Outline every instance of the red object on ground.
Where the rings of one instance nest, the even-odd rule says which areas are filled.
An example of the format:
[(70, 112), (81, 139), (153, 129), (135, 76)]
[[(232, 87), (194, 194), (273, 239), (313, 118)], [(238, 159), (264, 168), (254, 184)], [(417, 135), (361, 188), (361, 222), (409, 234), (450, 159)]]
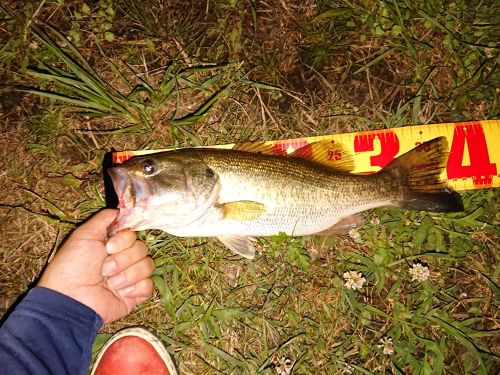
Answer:
[(141, 328), (134, 327), (119, 332), (110, 338), (99, 354), (93, 369), (91, 375), (167, 375), (178, 375), (174, 364), (165, 348), (159, 339), (147, 331)]

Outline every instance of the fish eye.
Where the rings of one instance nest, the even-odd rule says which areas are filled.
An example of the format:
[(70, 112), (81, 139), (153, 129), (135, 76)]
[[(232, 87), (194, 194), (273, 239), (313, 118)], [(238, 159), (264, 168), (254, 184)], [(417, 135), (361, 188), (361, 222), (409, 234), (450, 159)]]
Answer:
[(154, 173), (155, 171), (156, 170), (154, 161), (148, 159), (143, 162), (143, 170), (146, 175), (150, 175)]
[(206, 176), (210, 178), (213, 178), (215, 175), (215, 173), (211, 168), (207, 167), (205, 171)]

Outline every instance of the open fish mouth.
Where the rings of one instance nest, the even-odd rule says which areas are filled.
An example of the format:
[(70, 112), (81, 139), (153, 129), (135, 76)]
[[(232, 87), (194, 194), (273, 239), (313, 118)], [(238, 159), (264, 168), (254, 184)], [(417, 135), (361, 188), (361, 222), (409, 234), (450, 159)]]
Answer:
[(134, 208), (136, 201), (136, 190), (135, 185), (133, 181), (125, 168), (121, 166), (115, 166), (106, 170), (110, 176), (116, 193), (119, 201), (118, 207), (122, 209), (123, 208)]
[(141, 208), (137, 208), (137, 200), (138, 192), (144, 192), (144, 188), (140, 187), (138, 188), (139, 183), (134, 181), (134, 180), (123, 166), (116, 166), (107, 169), (107, 172), (111, 178), (113, 186), (119, 201), (118, 206), (120, 211), (117, 217), (108, 229), (108, 236), (112, 236), (114, 234), (123, 230), (133, 230), (136, 223), (134, 221), (130, 221), (129, 217), (131, 216), (132, 212)]

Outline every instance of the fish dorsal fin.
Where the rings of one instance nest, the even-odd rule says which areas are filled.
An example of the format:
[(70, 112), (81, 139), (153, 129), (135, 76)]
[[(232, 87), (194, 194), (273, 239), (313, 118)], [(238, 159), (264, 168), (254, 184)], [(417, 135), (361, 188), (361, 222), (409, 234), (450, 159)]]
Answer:
[(254, 259), (255, 255), (255, 249), (252, 242), (254, 239), (250, 237), (241, 236), (233, 235), (229, 235), (223, 236), (218, 237), (219, 241), (220, 241), (235, 254), (236, 254), (248, 259)]
[(229, 202), (218, 205), (222, 211), (224, 219), (246, 221), (254, 220), (260, 216), (265, 212), (266, 208), (264, 204), (258, 202), (241, 200), (243, 201), (237, 201)]
[(354, 214), (356, 215), (347, 216), (342, 218), (336, 223), (332, 226), (322, 231), (315, 233), (317, 235), (323, 235), (327, 236), (330, 235), (343, 236), (347, 236), (350, 230), (363, 226), (364, 218), (361, 214)]
[(282, 155), (282, 152), (278, 151), (273, 145), (265, 142), (259, 141), (252, 142), (252, 141), (236, 144), (233, 148), (233, 150), (272, 155), (280, 155), (284, 157), (294, 157), (311, 160), (319, 164), (321, 164), (339, 172), (351, 172), (354, 168), (354, 161), (352, 157), (340, 142), (332, 140), (321, 140), (306, 145), (296, 150), (289, 154)]
[(338, 172), (351, 172), (354, 168), (354, 161), (352, 157), (342, 144), (340, 142), (332, 140), (321, 140), (310, 144), (296, 150), (288, 156), (292, 157), (296, 157), (311, 160), (315, 162), (326, 166)]
[(247, 142), (240, 143), (233, 146), (233, 150), (265, 154), (276, 155), (275, 149), (273, 144), (269, 144), (265, 142), (261, 141), (249, 141)]

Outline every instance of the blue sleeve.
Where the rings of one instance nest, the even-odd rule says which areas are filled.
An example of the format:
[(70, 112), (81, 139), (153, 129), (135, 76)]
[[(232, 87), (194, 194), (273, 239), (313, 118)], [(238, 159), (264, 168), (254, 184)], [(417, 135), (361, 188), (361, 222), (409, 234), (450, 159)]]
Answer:
[(91, 349), (97, 333), (103, 323), (102, 319), (90, 308), (71, 298), (47, 288), (35, 287), (25, 297), (6, 320), (0, 328), (0, 373), (10, 374), (86, 374), (91, 361)]

